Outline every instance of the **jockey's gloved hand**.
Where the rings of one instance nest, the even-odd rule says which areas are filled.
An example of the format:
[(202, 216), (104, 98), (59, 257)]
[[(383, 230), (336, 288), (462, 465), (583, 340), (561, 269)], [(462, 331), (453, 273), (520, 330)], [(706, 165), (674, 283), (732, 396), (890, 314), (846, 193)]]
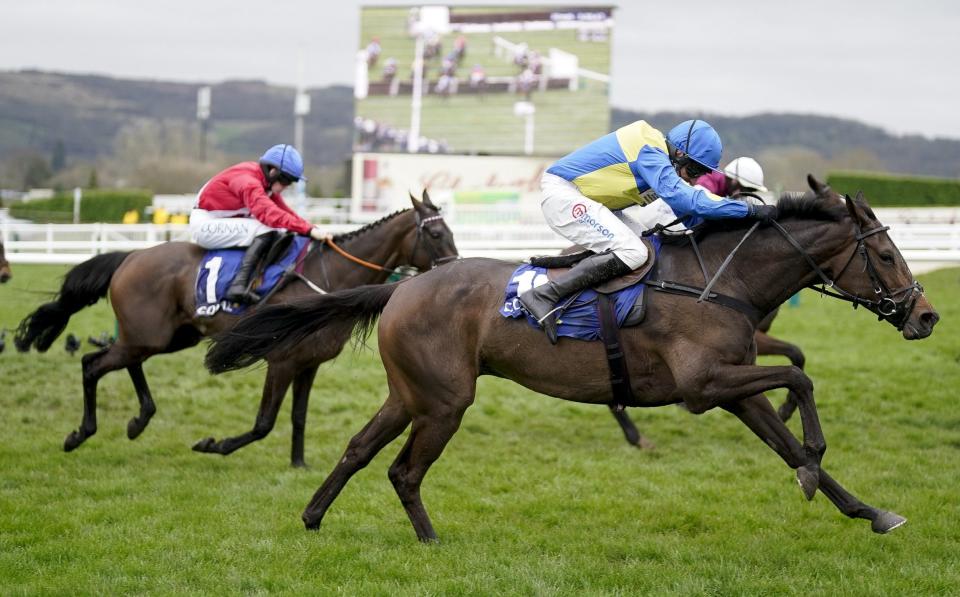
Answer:
[(319, 241), (323, 241), (331, 239), (333, 235), (331, 235), (320, 228), (320, 227), (315, 226), (310, 230), (309, 236), (313, 239)]
[(747, 218), (759, 221), (764, 224), (768, 224), (778, 218), (778, 209), (776, 205), (768, 205), (749, 203), (747, 205)]

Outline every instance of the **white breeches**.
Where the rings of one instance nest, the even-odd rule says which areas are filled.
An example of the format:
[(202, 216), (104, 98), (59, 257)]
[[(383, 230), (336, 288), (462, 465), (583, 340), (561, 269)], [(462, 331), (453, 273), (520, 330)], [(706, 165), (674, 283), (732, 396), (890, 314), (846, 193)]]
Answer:
[(648, 256), (648, 250), (639, 237), (645, 229), (629, 215), (622, 210), (615, 213), (599, 203), (583, 195), (573, 183), (551, 173), (544, 173), (541, 179), (542, 201), (541, 206), (548, 225), (558, 234), (576, 244), (597, 253), (611, 251), (629, 267), (635, 269), (644, 264)]
[(255, 237), (273, 231), (283, 232), (285, 230), (268, 227), (253, 217), (217, 217), (212, 213), (206, 210), (196, 208), (191, 211), (189, 224), (192, 241), (207, 249), (216, 249), (232, 247), (245, 247), (250, 245)]

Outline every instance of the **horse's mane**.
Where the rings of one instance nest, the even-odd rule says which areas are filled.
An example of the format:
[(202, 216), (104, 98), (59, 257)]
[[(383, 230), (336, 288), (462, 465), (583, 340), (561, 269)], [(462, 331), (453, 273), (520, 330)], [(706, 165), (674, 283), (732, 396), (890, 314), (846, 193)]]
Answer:
[(380, 219), (355, 230), (333, 236), (334, 242), (339, 242), (352, 239), (362, 235), (369, 231), (402, 214), (408, 212), (412, 208), (406, 208), (387, 215)]
[(842, 221), (848, 214), (845, 204), (832, 197), (824, 197), (812, 195), (797, 196), (785, 195), (777, 203), (779, 211), (779, 218), (793, 217), (799, 219), (823, 220), (832, 221)]
[[(779, 212), (778, 220), (782, 221), (789, 218), (819, 221), (831, 221), (840, 222), (849, 215), (844, 203), (834, 197), (824, 197), (808, 194), (800, 196), (785, 195), (778, 200), (777, 204)], [(750, 227), (755, 221), (743, 218), (737, 219), (725, 219), (707, 220), (699, 232), (703, 234), (731, 230), (741, 230)]]

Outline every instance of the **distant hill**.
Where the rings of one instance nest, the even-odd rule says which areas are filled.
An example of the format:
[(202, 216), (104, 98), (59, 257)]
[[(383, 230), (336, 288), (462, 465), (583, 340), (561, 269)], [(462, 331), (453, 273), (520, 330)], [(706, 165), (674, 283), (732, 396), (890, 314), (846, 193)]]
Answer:
[(742, 117), (672, 112), (634, 112), (613, 108), (611, 121), (612, 127), (616, 128), (637, 119), (645, 119), (666, 131), (677, 122), (694, 117), (706, 118), (721, 134), (724, 142), (724, 157), (728, 159), (741, 155), (755, 155), (775, 149), (802, 148), (813, 151), (829, 160), (855, 154), (872, 154), (880, 162), (876, 165), (889, 172), (956, 178), (960, 176), (960, 140), (944, 139), (930, 139), (917, 135), (894, 136), (878, 127), (847, 119), (801, 114), (760, 114)]
[[(177, 159), (189, 163), (197, 155), (196, 94), (200, 84), (128, 79), (31, 71), (0, 72), (0, 142), (1, 186), (10, 184), (27, 151), (63, 166), (79, 163), (121, 162), (135, 151), (149, 153), (157, 163)], [(746, 117), (704, 115), (721, 133), (725, 143), (725, 160), (742, 155), (755, 155), (765, 167), (769, 181), (790, 187), (800, 185), (806, 170), (822, 175), (827, 168), (861, 169), (960, 178), (960, 141), (891, 135), (877, 127), (846, 119), (794, 114), (760, 114)], [(209, 148), (222, 159), (255, 155), (268, 145), (292, 140), (294, 89), (255, 81), (231, 81), (212, 85), (212, 112)], [(312, 108), (305, 122), (305, 155), (313, 166), (339, 166), (349, 157), (353, 135), (353, 95), (349, 86), (334, 86), (309, 90)], [(642, 117), (664, 130), (693, 114), (632, 112), (614, 108), (611, 117), (612, 129)], [(185, 172), (183, 186), (192, 189), (213, 165), (207, 165), (203, 171), (156, 172), (157, 184), (144, 174), (138, 182), (154, 187), (166, 180), (175, 189), (179, 172)], [(115, 166), (114, 179), (137, 176)]]

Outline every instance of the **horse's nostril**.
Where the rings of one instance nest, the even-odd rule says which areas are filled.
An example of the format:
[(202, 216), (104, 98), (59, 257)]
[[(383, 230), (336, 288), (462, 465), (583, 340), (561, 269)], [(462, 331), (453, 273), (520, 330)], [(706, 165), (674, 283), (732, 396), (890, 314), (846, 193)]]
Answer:
[(919, 318), (920, 322), (924, 325), (930, 327), (936, 324), (939, 320), (939, 315), (934, 311), (928, 311), (921, 314)]

